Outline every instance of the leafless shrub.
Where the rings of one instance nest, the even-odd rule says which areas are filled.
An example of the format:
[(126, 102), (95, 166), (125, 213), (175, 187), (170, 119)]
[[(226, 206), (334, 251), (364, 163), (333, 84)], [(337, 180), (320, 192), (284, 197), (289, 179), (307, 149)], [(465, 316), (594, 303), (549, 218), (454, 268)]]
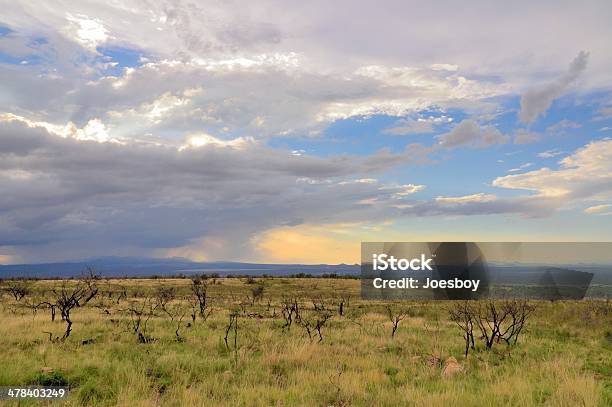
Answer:
[(130, 318), (128, 322), (128, 329), (136, 334), (140, 343), (148, 343), (154, 340), (147, 334), (148, 324), (149, 320), (155, 315), (155, 311), (159, 306), (159, 302), (151, 296), (147, 296), (141, 300), (134, 300), (128, 308), (122, 311), (127, 312)]
[(281, 302), (281, 314), (286, 323), (282, 326), (289, 330), (294, 320), (299, 314), (299, 307), (298, 300), (296, 299), (283, 298)]
[(339, 316), (344, 316), (345, 311), (345, 307), (349, 307), (350, 296), (348, 295), (344, 295), (340, 297), (338, 301), (338, 312)]
[(263, 298), (264, 290), (264, 285), (263, 281), (253, 288), (251, 290), (251, 296), (252, 300), (251, 303), (253, 306), (256, 301), (258, 302)]
[(159, 287), (155, 293), (157, 300), (159, 306), (162, 311), (168, 313), (167, 308), (168, 304), (175, 299), (176, 295), (176, 291), (174, 287)]
[(303, 311), (299, 312), (296, 316), (296, 320), (297, 324), (305, 329), (308, 335), (310, 340), (312, 340), (315, 333), (315, 331), (319, 338), (318, 342), (321, 342), (323, 339), (322, 333), (322, 329), (328, 320), (332, 318), (332, 314), (329, 310), (319, 308), (311, 311)]
[[(192, 279), (192, 284), (190, 288), (192, 293), (191, 297), (189, 301), (192, 303), (192, 308), (195, 312), (195, 306), (197, 306), (199, 316), (205, 321), (212, 312), (212, 309), (207, 302), (208, 298), (207, 296), (208, 282), (200, 278)], [(192, 319), (195, 323), (195, 317), (196, 313), (192, 311)]]
[(470, 348), (475, 350), (474, 337), (473, 332), (477, 315), (477, 313), (472, 304), (467, 301), (456, 303), (454, 308), (449, 309), (450, 319), (462, 330), (465, 341), (465, 356), (467, 357)]
[(338, 363), (336, 367), (335, 374), (329, 375), (329, 382), (334, 387), (335, 393), (334, 397), (335, 401), (334, 405), (343, 406), (347, 405), (346, 401), (341, 398), (341, 391), (340, 380), (342, 375), (346, 369), (346, 365)]
[(536, 307), (525, 300), (506, 300), (498, 302), (493, 301), (481, 302), (458, 302), (449, 312), (451, 320), (462, 330), (466, 345), (465, 353), (467, 357), (470, 348), (475, 350), (473, 329), (477, 327), (480, 333), (480, 338), (488, 351), (492, 349), (495, 343), (505, 342), (508, 346), (516, 344), (529, 316), (533, 313)]
[(529, 304), (525, 300), (521, 301), (514, 300), (510, 301), (504, 301), (498, 304), (490, 300), (479, 308), (479, 316), (477, 320), (478, 326), (487, 349), (491, 349), (496, 341), (498, 343), (502, 340), (508, 345), (516, 343), (520, 334), (529, 315), (534, 311), (535, 307)]
[(364, 334), (366, 331), (364, 328), (364, 324), (362, 320), (363, 313), (360, 309), (356, 308), (354, 308), (349, 311), (345, 312), (345, 314), (344, 314), (349, 322), (359, 327), (360, 334)]
[(408, 316), (407, 312), (401, 309), (395, 311), (391, 305), (387, 305), (386, 309), (388, 317), (392, 324), (392, 328), (391, 337), (393, 338), (398, 328), (400, 322)]
[(64, 340), (70, 336), (72, 329), (71, 311), (75, 308), (83, 306), (93, 299), (98, 293), (96, 282), (98, 278), (90, 268), (89, 274), (78, 280), (71, 283), (64, 280), (59, 287), (51, 289), (55, 299), (55, 305), (60, 312), (61, 318), (66, 324), (66, 329), (61, 339)]
[(122, 300), (126, 300), (127, 298), (127, 288), (124, 286), (120, 284), (118, 286), (118, 294), (116, 297), (116, 304), (119, 304)]
[(322, 296), (312, 297), (311, 300), (312, 304), (315, 311), (328, 311), (325, 301)]
[(186, 310), (184, 306), (179, 302), (171, 306), (167, 306), (163, 309), (170, 317), (174, 327), (175, 327), (175, 337), (178, 342), (184, 342), (185, 338), (180, 335), (180, 330), (182, 327), (184, 318), (186, 314)]
[(24, 280), (16, 280), (14, 281), (10, 281), (6, 283), (5, 291), (7, 292), (18, 302), (31, 293), (31, 282)]
[(51, 321), (54, 322), (56, 317), (57, 304), (53, 302), (44, 300), (46, 301), (38, 301), (30, 303), (28, 305), (32, 310), (35, 314), (38, 309), (44, 308), (49, 309)]
[(224, 339), (225, 344), (227, 349), (230, 350), (228, 339), (232, 329), (234, 334), (233, 343), (234, 365), (237, 366), (238, 362), (238, 340), (237, 342), (238, 334), (238, 318), (239, 314), (236, 312), (231, 312), (229, 316), (229, 322), (226, 328)]

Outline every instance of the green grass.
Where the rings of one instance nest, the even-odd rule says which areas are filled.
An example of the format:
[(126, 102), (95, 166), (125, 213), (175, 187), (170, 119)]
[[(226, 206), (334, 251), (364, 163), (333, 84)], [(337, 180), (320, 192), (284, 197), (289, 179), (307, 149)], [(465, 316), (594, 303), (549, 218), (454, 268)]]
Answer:
[[(198, 320), (188, 328), (191, 317), (185, 316), (180, 332), (182, 341), (177, 341), (174, 322), (159, 312), (151, 319), (148, 334), (156, 340), (143, 345), (126, 327), (129, 316), (120, 310), (128, 307), (134, 293), (147, 294), (161, 286), (175, 286), (179, 297), (188, 295), (190, 280), (131, 280), (100, 282), (101, 294), (86, 306), (72, 310), (73, 333), (66, 341), (50, 342), (46, 330), (60, 337), (64, 326), (59, 317), (51, 323), (48, 311), (40, 309), (35, 315), (23, 303), (49, 294), (53, 281), (36, 282), (33, 294), (18, 303), (7, 295), (3, 295), (0, 313), (0, 386), (67, 384), (71, 389), (70, 399), (62, 405), (127, 406), (243, 405), (248, 406), (354, 405), (358, 406), (437, 405), (502, 405), (603, 406), (612, 404), (612, 358), (611, 311), (604, 312), (586, 301), (558, 302), (539, 302), (517, 346), (509, 348), (499, 343), (489, 353), (480, 346), (465, 359), (462, 335), (448, 318), (449, 302), (414, 302), (393, 305), (409, 308), (409, 317), (402, 321), (393, 339), (384, 303), (359, 300), (359, 281), (342, 279), (265, 279), (264, 298), (252, 305), (248, 298), (254, 285), (243, 279), (220, 279), (209, 286), (210, 303), (216, 309), (207, 321)], [(323, 342), (309, 341), (305, 329), (295, 324), (288, 330), (284, 328), (279, 306), (283, 296), (300, 298), (303, 313), (313, 312), (311, 299), (321, 301), (334, 310), (340, 296), (351, 296), (344, 316), (334, 315), (322, 329)], [(427, 363), (432, 354), (443, 360), (453, 355), (462, 366), (463, 372), (443, 379), (441, 365)], [(231, 310), (238, 310), (238, 350), (233, 350), (233, 333), (229, 335), (230, 350), (223, 339)], [(119, 285), (128, 286), (128, 300), (116, 301)], [(183, 299), (176, 299), (170, 304), (187, 309), (189, 304)], [(40, 405), (45, 403), (31, 401), (18, 405)], [(45, 367), (52, 368), (52, 372), (42, 372)]]

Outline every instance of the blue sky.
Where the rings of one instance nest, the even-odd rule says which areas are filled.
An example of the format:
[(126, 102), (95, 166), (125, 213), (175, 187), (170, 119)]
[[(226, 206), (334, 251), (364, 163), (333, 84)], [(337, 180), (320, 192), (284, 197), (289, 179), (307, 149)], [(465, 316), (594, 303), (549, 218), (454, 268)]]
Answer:
[[(359, 241), (490, 240), (610, 240), (612, 227), (612, 55), (610, 47), (612, 7), (604, 1), (586, 5), (518, 2), (512, 12), (484, 2), (465, 15), (454, 2), (419, 3), (399, 2), (391, 9), (366, 5), (356, 8), (342, 2), (278, 5), (266, 1), (249, 6), (206, 2), (189, 7), (159, 0), (144, 7), (134, 0), (119, 6), (102, 2), (63, 2), (51, 8), (18, 1), (6, 7), (0, 19), (0, 195), (7, 197), (0, 205), (0, 263), (78, 259), (102, 255), (180, 256), (200, 260), (238, 260), (309, 263), (358, 261)], [(567, 32), (566, 26), (580, 26), (579, 33)]]

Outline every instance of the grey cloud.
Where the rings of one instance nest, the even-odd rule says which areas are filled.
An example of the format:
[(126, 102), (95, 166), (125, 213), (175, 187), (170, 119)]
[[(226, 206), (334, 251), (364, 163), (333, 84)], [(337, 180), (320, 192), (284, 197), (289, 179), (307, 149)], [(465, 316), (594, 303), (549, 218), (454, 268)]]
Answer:
[(444, 148), (454, 148), (462, 146), (480, 147), (480, 148), (498, 144), (502, 144), (507, 143), (509, 138), (501, 133), (498, 129), (491, 125), (486, 125), (482, 126), (475, 121), (470, 119), (466, 119), (456, 125), (447, 133), (437, 136), (440, 146)]
[[(55, 260), (107, 254), (152, 254), (157, 250), (182, 247), (202, 238), (224, 239), (223, 251), (212, 254), (216, 258), (246, 259), (253, 255), (250, 238), (273, 227), (303, 223), (318, 224), (367, 220), (373, 222), (405, 216), (429, 216), (490, 213), (534, 213), (537, 204), (511, 204), (504, 202), (468, 202), (458, 205), (425, 200), (421, 201), (408, 200), (403, 186), (387, 185), (374, 181), (358, 181), (354, 179), (414, 161), (420, 155), (425, 155), (432, 149), (421, 145), (412, 145), (402, 152), (381, 151), (364, 157), (346, 155), (326, 158), (297, 156), (254, 143), (241, 148), (223, 147), (212, 145), (180, 151), (174, 146), (139, 144), (100, 143), (50, 135), (45, 130), (15, 121), (0, 126), (0, 216), (0, 247), (12, 247), (11, 251), (29, 260)], [(16, 145), (16, 137), (27, 142)]]
[(395, 123), (393, 127), (387, 128), (382, 132), (386, 134), (397, 135), (408, 135), (417, 134), (430, 133), (434, 131), (434, 122), (430, 120), (422, 120), (406, 119), (402, 119)]
[(519, 129), (514, 136), (514, 141), (513, 139), (514, 144), (531, 144), (539, 141), (541, 137), (540, 134), (524, 129)]
[(563, 95), (568, 89), (578, 78), (586, 68), (589, 54), (587, 52), (581, 51), (574, 59), (569, 66), (568, 71), (555, 81), (546, 85), (532, 88), (526, 91), (521, 100), (521, 108), (519, 114), (520, 121), (524, 123), (532, 123), (542, 114), (548, 110), (554, 100)]
[(0, 134), (2, 135), (0, 138), (0, 153), (5, 154), (25, 155), (37, 148), (43, 145), (44, 138), (46, 133), (44, 129), (39, 128), (26, 132), (23, 131), (23, 124), (16, 122), (4, 122), (0, 121)]
[[(17, 121), (0, 126), (0, 197), (0, 246), (16, 246), (29, 258), (51, 255), (50, 247), (54, 247), (55, 255), (69, 258), (89, 253), (102, 255), (106, 249), (115, 252), (118, 247), (132, 247), (135, 253), (162, 248), (180, 247), (201, 236), (220, 236), (236, 242), (227, 245), (229, 250), (246, 245), (253, 234), (279, 225), (295, 223), (297, 219), (312, 222), (346, 221), (365, 218), (377, 219), (389, 215), (382, 210), (401, 188), (381, 188), (379, 183), (342, 182), (363, 173), (386, 168), (397, 161), (385, 165), (376, 154), (370, 157), (339, 156), (325, 159), (306, 156), (297, 157), (285, 152), (254, 144), (243, 149), (211, 146), (178, 151), (175, 147), (133, 144), (125, 145), (66, 139), (51, 135), (41, 128), (31, 128)], [(376, 205), (364, 203), (373, 200), (380, 203)]]

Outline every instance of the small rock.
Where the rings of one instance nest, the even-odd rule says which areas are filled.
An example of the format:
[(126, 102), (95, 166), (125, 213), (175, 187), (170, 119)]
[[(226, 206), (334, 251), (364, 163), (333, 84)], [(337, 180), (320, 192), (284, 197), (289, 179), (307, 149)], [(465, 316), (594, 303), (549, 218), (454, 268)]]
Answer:
[(455, 374), (463, 371), (463, 368), (454, 357), (451, 356), (445, 360), (444, 365), (442, 372), (442, 377), (449, 377), (454, 375)]

